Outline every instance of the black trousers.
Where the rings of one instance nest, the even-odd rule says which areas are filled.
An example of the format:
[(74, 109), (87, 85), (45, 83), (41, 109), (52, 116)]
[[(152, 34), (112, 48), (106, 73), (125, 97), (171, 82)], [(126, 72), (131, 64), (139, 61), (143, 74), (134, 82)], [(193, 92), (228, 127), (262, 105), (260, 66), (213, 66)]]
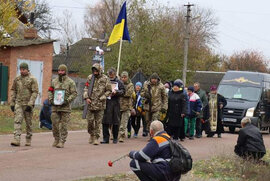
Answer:
[(177, 127), (168, 125), (166, 130), (169, 135), (173, 137), (173, 139), (177, 140), (180, 134), (180, 128), (182, 127)]
[(235, 152), (236, 154), (244, 159), (249, 159), (260, 160), (264, 155), (265, 154), (261, 152), (257, 152), (245, 151), (235, 149)]
[(103, 140), (107, 142), (109, 142), (110, 134), (109, 130), (110, 128), (111, 126), (112, 128), (112, 132), (114, 141), (115, 140), (117, 140), (118, 136), (119, 129), (119, 125), (118, 125), (102, 124), (103, 136)]
[(135, 134), (138, 134), (140, 127), (141, 123), (140, 125), (141, 120), (141, 116), (131, 116), (131, 123), (132, 127), (134, 130)]
[(127, 131), (130, 132), (131, 132), (131, 117), (132, 117), (131, 115), (128, 121), (127, 127)]
[[(161, 169), (156, 166), (159, 164), (155, 164), (147, 162), (142, 162), (133, 159), (130, 163), (131, 170), (134, 172), (141, 181), (179, 181), (181, 177), (181, 175), (180, 174), (176, 174), (170, 173), (169, 172), (167, 169), (163, 169), (161, 173)], [(166, 174), (164, 173), (167, 172)]]
[(201, 136), (202, 134), (202, 127), (201, 118), (197, 118), (196, 121), (196, 136)]

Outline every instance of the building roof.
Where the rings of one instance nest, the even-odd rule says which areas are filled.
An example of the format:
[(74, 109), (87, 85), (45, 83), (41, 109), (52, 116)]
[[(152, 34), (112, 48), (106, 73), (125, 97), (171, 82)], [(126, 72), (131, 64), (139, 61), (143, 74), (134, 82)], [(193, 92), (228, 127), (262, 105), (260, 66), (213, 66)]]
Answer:
[(98, 46), (98, 42), (90, 38), (83, 38), (71, 46), (70, 45), (66, 52), (58, 55), (55, 55), (53, 58), (53, 71), (57, 71), (60, 64), (64, 64), (67, 65), (69, 72), (78, 72), (79, 70), (78, 64), (77, 63), (78, 61), (88, 59), (92, 61), (92, 57), (94, 53), (94, 51), (89, 50), (89, 47), (92, 46)]
[(199, 82), (200, 84), (201, 89), (202, 89), (208, 92), (210, 91), (210, 87), (211, 85), (215, 85), (218, 86), (221, 80), (225, 74), (227, 72), (221, 72), (205, 71), (196, 71), (193, 78), (193, 82)]
[(10, 47), (23, 47), (33, 45), (37, 45), (49, 43), (56, 41), (51, 39), (45, 39), (37, 38), (35, 39), (12, 39), (5, 45), (3, 46)]

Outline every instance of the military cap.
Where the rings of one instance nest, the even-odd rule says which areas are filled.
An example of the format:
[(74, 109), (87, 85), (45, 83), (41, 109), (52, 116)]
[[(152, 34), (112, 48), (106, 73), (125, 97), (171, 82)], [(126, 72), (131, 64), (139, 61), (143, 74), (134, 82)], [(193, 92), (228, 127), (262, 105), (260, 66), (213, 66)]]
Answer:
[(67, 66), (63, 64), (61, 64), (60, 66), (59, 64), (58, 70), (64, 70), (67, 74), (68, 71)]
[(124, 76), (128, 77), (129, 75), (127, 71), (123, 71), (121, 74), (121, 77)]
[(153, 73), (150, 77), (150, 79), (160, 79), (157, 73)]
[(20, 69), (25, 69), (29, 70), (28, 64), (24, 62), (20, 64)]

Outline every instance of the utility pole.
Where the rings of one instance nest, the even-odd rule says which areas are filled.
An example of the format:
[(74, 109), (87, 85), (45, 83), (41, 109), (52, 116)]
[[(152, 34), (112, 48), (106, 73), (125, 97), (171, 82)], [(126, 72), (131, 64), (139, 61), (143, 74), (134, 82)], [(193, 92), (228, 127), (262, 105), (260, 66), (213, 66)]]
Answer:
[(184, 58), (183, 73), (183, 77), (182, 77), (184, 85), (186, 85), (186, 74), (187, 70), (188, 54), (188, 50), (190, 34), (190, 22), (191, 14), (190, 16), (191, 12), (191, 7), (195, 5), (194, 4), (190, 4), (188, 3), (187, 5), (183, 5), (187, 7), (186, 24), (185, 30), (184, 47)]

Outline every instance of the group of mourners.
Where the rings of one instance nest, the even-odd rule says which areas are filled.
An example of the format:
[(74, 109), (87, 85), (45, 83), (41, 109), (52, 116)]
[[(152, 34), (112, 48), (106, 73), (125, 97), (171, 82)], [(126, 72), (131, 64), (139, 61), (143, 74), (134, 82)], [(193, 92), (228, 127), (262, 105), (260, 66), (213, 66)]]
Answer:
[[(125, 138), (138, 137), (142, 121), (143, 125), (142, 136), (147, 137), (149, 133), (150, 123), (155, 120), (159, 120), (163, 123), (164, 128), (173, 139), (183, 141), (187, 137), (192, 140), (194, 137), (201, 138), (203, 129), (209, 137), (213, 137), (216, 132), (220, 138), (223, 131), (222, 121), (222, 110), (226, 105), (226, 99), (217, 93), (217, 88), (214, 84), (210, 89), (212, 91), (208, 94), (200, 88), (200, 83), (196, 82), (194, 86), (184, 87), (182, 80), (178, 79), (170, 82), (162, 83), (157, 73), (153, 73), (148, 80), (144, 82), (136, 82), (135, 86), (130, 80), (128, 72), (122, 72), (119, 79), (114, 68), (110, 68), (105, 76), (100, 64), (94, 64), (92, 67), (92, 72), (88, 77), (85, 85), (83, 97), (86, 103), (86, 117), (88, 124), (88, 133), (90, 134), (89, 143), (94, 145), (103, 144), (108, 144), (111, 138), (113, 143), (124, 142)], [(61, 129), (63, 133), (59, 134), (50, 124), (51, 120), (58, 119), (56, 113), (61, 113), (63, 105), (54, 105), (53, 100), (53, 91), (63, 89), (64, 82), (59, 81), (61, 74), (61, 68), (68, 71), (64, 64), (59, 67), (58, 77), (52, 81), (52, 85), (49, 89), (49, 100), (45, 100), (40, 115), (40, 127), (46, 126), (49, 129), (53, 129), (55, 140), (53, 145), (57, 145), (60, 141), (65, 142), (67, 131), (65, 127)], [(102, 126), (103, 139), (99, 142), (101, 126)], [(60, 122), (69, 122), (64, 119), (59, 119)], [(66, 94), (65, 99), (70, 99)]]
[[(206, 131), (208, 137), (212, 137), (216, 132), (220, 138), (223, 130), (222, 123), (222, 110), (226, 105), (226, 101), (223, 96), (217, 94), (217, 86), (211, 86), (211, 91), (208, 96), (205, 91), (200, 89), (200, 84), (196, 83), (186, 89), (180, 79), (163, 84), (160, 79), (157, 73), (153, 73), (148, 80), (143, 83), (137, 82), (134, 86), (129, 77), (129, 73), (125, 71), (118, 77), (114, 68), (110, 68), (105, 75), (100, 64), (95, 63), (92, 67), (91, 72), (86, 81), (83, 96), (86, 106), (85, 112), (88, 125), (89, 143), (94, 145), (103, 144), (108, 144), (111, 138), (113, 143), (124, 142), (126, 137), (130, 138), (132, 127), (134, 131), (133, 137), (137, 139), (142, 120), (143, 126), (142, 136), (148, 136), (151, 121), (160, 120), (164, 124), (164, 128), (174, 139), (184, 141), (185, 137), (189, 137), (189, 139), (200, 138), (202, 135), (202, 129)], [(52, 130), (55, 139), (53, 145), (59, 148), (63, 148), (68, 134), (67, 126), (70, 119), (71, 107), (71, 103), (77, 96), (77, 92), (75, 82), (67, 76), (68, 68), (63, 64), (58, 67), (58, 76), (51, 81), (51, 85), (48, 90), (48, 99), (44, 101), (44, 105), (40, 113), (40, 127), (46, 127)], [(27, 145), (31, 145), (32, 130), (31, 126), (31, 122), (35, 101), (38, 94), (38, 85), (35, 77), (30, 74), (27, 62), (20, 65), (21, 75), (15, 78), (12, 88), (11, 110), (15, 112), (14, 139), (11, 143), (12, 146), (20, 146), (21, 124), (23, 119), (26, 119)], [(103, 139), (99, 141), (100, 135), (101, 125), (102, 129)]]
[[(153, 73), (148, 80), (143, 83), (137, 82), (134, 86), (129, 77), (128, 71), (122, 72), (119, 80), (115, 68), (110, 68), (105, 76), (100, 64), (94, 64), (91, 69), (91, 73), (88, 77), (84, 87), (83, 98), (85, 101), (85, 116), (88, 123), (89, 143), (94, 145), (105, 144), (109, 144), (111, 138), (113, 143), (124, 142), (126, 138), (131, 138), (131, 129), (134, 129), (133, 137), (137, 139), (142, 119), (143, 125), (142, 136), (150, 136), (150, 139), (146, 147), (139, 151), (131, 151), (128, 156), (133, 160), (129, 163), (131, 168), (140, 180), (179, 180), (182, 173), (173, 173), (168, 163), (172, 155), (168, 139), (170, 138), (183, 141), (187, 137), (192, 140), (194, 137), (201, 138), (203, 129), (209, 137), (213, 137), (216, 133), (220, 139), (223, 131), (222, 120), (222, 112), (227, 103), (225, 98), (221, 95), (217, 93), (217, 86), (211, 85), (209, 94), (202, 90), (198, 82), (193, 86), (185, 87), (180, 79), (163, 84), (160, 79), (157, 73)], [(52, 147), (63, 148), (68, 135), (67, 126), (70, 120), (71, 106), (72, 101), (77, 97), (77, 92), (75, 82), (67, 76), (68, 71), (67, 66), (63, 64), (58, 67), (58, 76), (52, 80), (51, 85), (48, 90), (48, 98), (44, 103), (43, 107), (40, 113), (40, 127), (44, 126), (52, 130), (54, 139)], [(26, 124), (26, 139), (25, 146), (31, 146), (32, 130), (32, 122), (33, 110), (38, 93), (38, 86), (36, 78), (30, 74), (28, 64), (26, 63), (20, 63), (20, 75), (15, 78), (11, 90), (12, 92), (10, 106), (15, 115), (14, 126), (14, 138), (11, 143), (12, 146), (20, 146), (22, 127), (22, 121), (25, 120)], [(265, 153), (265, 149), (262, 136), (259, 129), (252, 125), (250, 118), (244, 118), (241, 123), (243, 128), (239, 133), (239, 137), (235, 149), (235, 153), (245, 158), (251, 156), (256, 159), (260, 159)], [(102, 126), (103, 139), (99, 142), (101, 126)]]

